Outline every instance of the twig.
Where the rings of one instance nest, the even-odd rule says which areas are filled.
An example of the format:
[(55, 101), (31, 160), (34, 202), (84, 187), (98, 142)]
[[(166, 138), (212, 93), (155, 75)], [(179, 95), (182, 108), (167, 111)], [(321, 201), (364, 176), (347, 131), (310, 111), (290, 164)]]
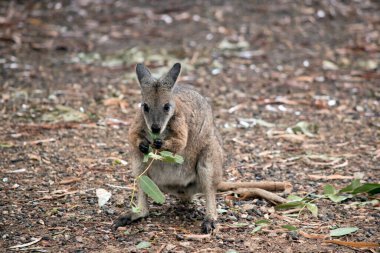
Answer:
[(164, 249), (166, 246), (166, 244), (164, 244), (155, 252), (157, 253), (161, 253)]
[(47, 138), (49, 139), (35, 140), (36, 141), (23, 142), (23, 146), (30, 145), (36, 145), (48, 142), (54, 142), (57, 140), (54, 138)]
[(27, 247), (36, 243), (37, 243), (42, 240), (42, 237), (38, 237), (40, 238), (36, 238), (35, 240), (28, 243), (17, 245), (9, 247), (9, 249), (16, 249), (20, 248)]
[(126, 186), (121, 186), (109, 184), (105, 184), (108, 186), (112, 188), (121, 189), (133, 190), (133, 188)]
[(184, 234), (182, 235), (184, 239), (191, 240), (202, 240), (208, 238), (212, 237), (211, 236), (211, 234)]
[(244, 199), (252, 197), (259, 197), (267, 200), (275, 204), (281, 203), (285, 203), (288, 201), (287, 200), (271, 192), (267, 191), (263, 189), (255, 188), (239, 188), (235, 191), (234, 192), (242, 196), (243, 200)]
[(259, 188), (268, 191), (282, 191), (291, 192), (292, 188), (292, 184), (289, 182), (280, 182), (266, 181), (263, 181), (259, 182), (221, 182), (217, 187), (219, 191), (227, 191), (236, 189), (241, 188)]

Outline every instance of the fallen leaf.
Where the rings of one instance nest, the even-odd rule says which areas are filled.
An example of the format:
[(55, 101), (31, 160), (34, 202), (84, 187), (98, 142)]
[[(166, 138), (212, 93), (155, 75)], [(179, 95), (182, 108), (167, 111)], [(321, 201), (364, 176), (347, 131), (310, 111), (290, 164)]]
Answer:
[(345, 227), (343, 228), (339, 228), (331, 230), (330, 231), (330, 236), (332, 237), (336, 237), (343, 236), (349, 234), (350, 234), (357, 231), (359, 229), (356, 227)]
[(380, 247), (380, 245), (379, 243), (371, 242), (352, 242), (348, 241), (334, 240), (326, 240), (322, 241), (325, 243), (329, 243), (341, 245), (350, 247), (359, 248), (375, 248)]
[(106, 190), (102, 188), (98, 188), (97, 190), (96, 188), (96, 195), (98, 198), (98, 203), (99, 207), (101, 207), (107, 203), (110, 198), (111, 198), (112, 194)]
[(143, 249), (151, 247), (151, 243), (146, 241), (142, 241), (138, 244), (137, 244), (136, 248), (139, 249)]
[(330, 61), (326, 60), (324, 60), (322, 64), (322, 68), (325, 70), (337, 70), (339, 69), (337, 65), (334, 63)]

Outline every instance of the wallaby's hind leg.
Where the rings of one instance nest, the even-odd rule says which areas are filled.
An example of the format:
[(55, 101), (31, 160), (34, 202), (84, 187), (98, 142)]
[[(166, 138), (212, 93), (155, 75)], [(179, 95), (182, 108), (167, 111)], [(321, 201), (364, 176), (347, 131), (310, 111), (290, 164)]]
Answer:
[(221, 181), (222, 171), (221, 163), (222, 159), (222, 153), (218, 151), (220, 151), (220, 147), (208, 147), (202, 151), (198, 160), (197, 165), (197, 171), (202, 189), (203, 194), (204, 193), (206, 201), (206, 215), (204, 220), (202, 224), (202, 233), (211, 233), (216, 227), (217, 218), (216, 205), (216, 185)]

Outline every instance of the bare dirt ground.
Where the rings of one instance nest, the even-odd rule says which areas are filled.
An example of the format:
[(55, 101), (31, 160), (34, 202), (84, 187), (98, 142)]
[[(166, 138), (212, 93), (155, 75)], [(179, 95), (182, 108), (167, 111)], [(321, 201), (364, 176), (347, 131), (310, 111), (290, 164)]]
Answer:
[[(306, 209), (299, 214), (275, 209), (267, 200), (237, 198), (224, 194), (218, 195), (220, 232), (208, 238), (188, 240), (185, 235), (200, 233), (204, 200), (200, 196), (189, 206), (181, 206), (172, 196), (162, 205), (151, 204), (151, 216), (120, 231), (112, 232), (110, 226), (115, 218), (129, 207), (132, 183), (126, 135), (140, 100), (138, 84), (134, 76), (134, 64), (144, 61), (158, 75), (176, 60), (184, 66), (179, 82), (192, 85), (208, 98), (214, 110), (216, 123), (223, 137), (226, 156), (225, 179), (232, 181), (267, 180), (292, 182), (296, 196), (322, 194), (324, 185), (331, 184), (340, 188), (350, 183), (355, 176), (366, 182), (378, 183), (380, 179), (380, 3), (376, 1), (116, 1), (0, 1), (0, 252), (17, 251), (8, 247), (41, 240), (17, 250), (40, 252), (377, 252), (378, 248), (360, 249), (324, 243), (322, 237), (335, 227), (358, 227), (357, 231), (337, 239), (356, 242), (380, 242), (380, 213), (376, 196), (359, 195), (337, 204), (325, 198), (314, 202), (320, 210), (316, 218)], [(302, 121), (320, 129), (310, 134), (295, 134), (285, 130)], [(95, 192), (98, 187), (113, 193), (110, 201), (100, 209)], [(255, 220), (270, 219), (269, 225), (254, 234)], [(297, 231), (288, 231), (282, 225), (293, 225)], [(146, 249), (138, 249), (141, 242), (150, 242)]]

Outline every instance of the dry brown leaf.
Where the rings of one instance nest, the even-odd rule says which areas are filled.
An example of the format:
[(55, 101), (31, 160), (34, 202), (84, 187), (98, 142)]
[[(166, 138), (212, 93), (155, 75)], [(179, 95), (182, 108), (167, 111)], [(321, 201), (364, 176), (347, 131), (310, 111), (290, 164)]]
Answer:
[(340, 245), (357, 248), (375, 248), (380, 247), (380, 245), (379, 243), (371, 242), (352, 242), (348, 241), (334, 240), (325, 240), (322, 242), (326, 243), (330, 243)]
[(299, 232), (300, 236), (301, 235), (305, 237), (305, 238), (312, 239), (324, 239), (328, 237), (328, 235), (318, 234), (310, 234), (305, 232), (301, 230)]

